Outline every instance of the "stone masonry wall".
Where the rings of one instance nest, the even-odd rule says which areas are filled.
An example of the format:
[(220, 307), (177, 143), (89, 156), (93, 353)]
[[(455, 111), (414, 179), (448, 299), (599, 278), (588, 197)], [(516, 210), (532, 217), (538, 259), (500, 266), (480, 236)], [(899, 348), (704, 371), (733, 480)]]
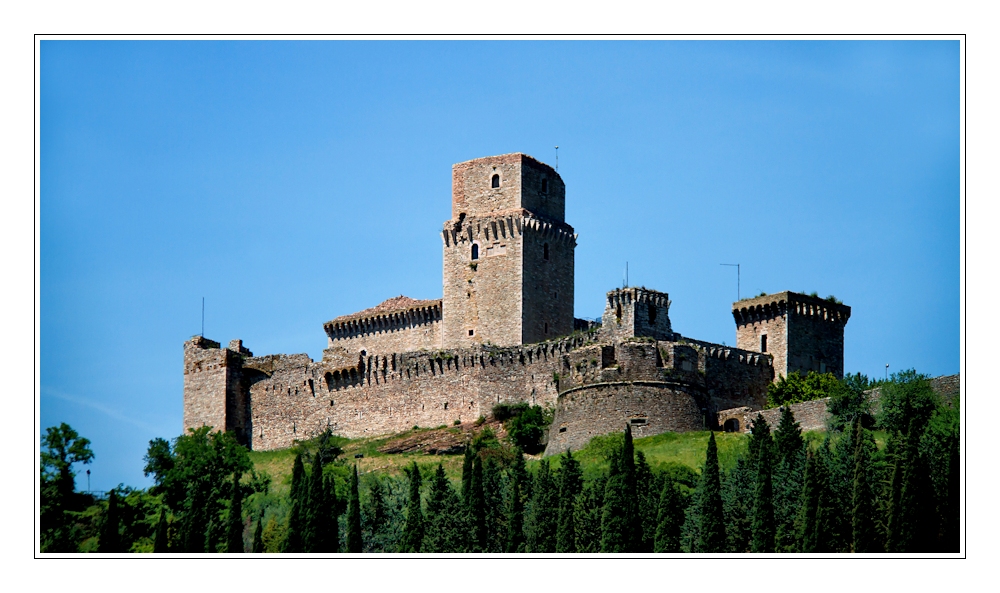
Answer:
[[(500, 211), (526, 209), (540, 216), (558, 222), (564, 221), (565, 205), (565, 186), (560, 176), (549, 166), (521, 153), (501, 155), (476, 159), (453, 165), (452, 178), (452, 219), (457, 220), (464, 214), (471, 217), (488, 216)], [(499, 187), (492, 187), (492, 178), (494, 174), (499, 176)], [(543, 193), (543, 179), (546, 183)]]
[(546, 455), (559, 454), (568, 448), (581, 449), (595, 436), (624, 430), (626, 424), (631, 424), (634, 438), (669, 432), (681, 432), (704, 429), (705, 419), (699, 397), (693, 394), (695, 387), (679, 383), (638, 381), (626, 383), (594, 384), (572, 389), (559, 395), (556, 415), (550, 428)]
[(232, 353), (227, 349), (221, 349), (219, 343), (197, 336), (184, 343), (184, 426), (194, 428), (205, 425), (224, 430), (226, 426), (227, 388), (233, 379)]
[(520, 343), (535, 343), (571, 334), (574, 328), (574, 257), (576, 237), (572, 232), (572, 228), (553, 224), (532, 218), (524, 225), (522, 259), (522, 328)]
[[(252, 407), (253, 447), (256, 451), (290, 447), (294, 441), (314, 437), (328, 426), (337, 434), (353, 438), (394, 433), (418, 426), (450, 425), (455, 420), (466, 421), (489, 415), (498, 402), (523, 402), (552, 407), (557, 395), (555, 376), (566, 369), (564, 354), (583, 344), (583, 338), (576, 337), (556, 342), (508, 348), (490, 348), (367, 356), (353, 369), (334, 369), (321, 362), (312, 362), (306, 355), (261, 357), (244, 360), (244, 368), (260, 373), (248, 388)], [(342, 378), (338, 381), (332, 378), (335, 372)]]
[(636, 337), (648, 337), (659, 340), (673, 340), (674, 336), (669, 319), (669, 309), (670, 303), (667, 293), (641, 288), (622, 288), (607, 292), (605, 309), (602, 319), (602, 337), (609, 340)]
[(428, 305), (403, 311), (340, 322), (332, 321), (325, 324), (324, 329), (328, 335), (328, 348), (341, 348), (355, 355), (361, 353), (414, 351), (424, 349), (436, 349), (441, 347), (441, 327), (442, 313), (441, 300), (430, 301)]

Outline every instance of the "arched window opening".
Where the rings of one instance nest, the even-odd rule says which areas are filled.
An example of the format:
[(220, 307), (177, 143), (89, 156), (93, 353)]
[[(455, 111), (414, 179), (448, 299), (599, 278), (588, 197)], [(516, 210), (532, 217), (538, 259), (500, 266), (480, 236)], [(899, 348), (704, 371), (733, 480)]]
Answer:
[(499, 188), (500, 186), (500, 177), (497, 173), (492, 176), (491, 183), (491, 187), (494, 188)]
[(477, 244), (473, 244), (471, 248), (471, 259), (474, 260), (478, 260), (479, 258), (479, 245)]
[(734, 418), (729, 418), (731, 419), (726, 420), (723, 427), (725, 432), (740, 432), (740, 424), (738, 419)]
[(549, 244), (544, 242), (543, 247), (543, 259), (545, 260), (549, 260)]

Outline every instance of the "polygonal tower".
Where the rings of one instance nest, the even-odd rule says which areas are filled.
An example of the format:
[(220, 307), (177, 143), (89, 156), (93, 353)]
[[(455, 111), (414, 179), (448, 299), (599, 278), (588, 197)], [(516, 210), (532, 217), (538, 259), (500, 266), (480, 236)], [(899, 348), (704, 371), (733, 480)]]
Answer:
[(565, 223), (565, 184), (553, 168), (521, 152), (471, 160), (453, 166), (452, 218), (443, 225), (443, 295), (442, 346), (446, 348), (466, 347), (478, 344), (508, 346), (538, 342), (573, 333), (575, 235), (573, 228)]
[(732, 304), (732, 311), (737, 327), (737, 348), (772, 354), (775, 381), (796, 371), (804, 375), (810, 370), (842, 377), (844, 370), (844, 328), (851, 314), (851, 308), (833, 300), (788, 291), (739, 301)]

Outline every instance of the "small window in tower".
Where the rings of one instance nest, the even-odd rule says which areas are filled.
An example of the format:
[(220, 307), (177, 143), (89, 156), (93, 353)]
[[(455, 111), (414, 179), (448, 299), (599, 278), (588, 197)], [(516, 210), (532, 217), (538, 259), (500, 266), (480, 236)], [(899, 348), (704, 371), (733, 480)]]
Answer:
[(479, 258), (479, 245), (477, 244), (473, 244), (471, 248), (471, 259), (474, 260), (478, 260)]
[(543, 247), (543, 259), (545, 260), (549, 260), (549, 244), (544, 242)]
[(765, 334), (761, 336), (760, 351), (763, 353), (767, 352), (767, 335)]
[(544, 325), (544, 333), (547, 334), (548, 332), (548, 325), (547, 321)]
[(491, 187), (494, 188), (499, 188), (500, 186), (500, 177), (497, 173), (492, 176), (491, 183)]
[(648, 317), (650, 323), (655, 323), (657, 314), (657, 311), (655, 305), (649, 302), (648, 307)]
[(541, 193), (545, 195), (548, 191), (548, 180), (545, 178), (542, 179), (541, 188)]
[(474, 329), (469, 329), (468, 331), (468, 335), (470, 336), (474, 336)]

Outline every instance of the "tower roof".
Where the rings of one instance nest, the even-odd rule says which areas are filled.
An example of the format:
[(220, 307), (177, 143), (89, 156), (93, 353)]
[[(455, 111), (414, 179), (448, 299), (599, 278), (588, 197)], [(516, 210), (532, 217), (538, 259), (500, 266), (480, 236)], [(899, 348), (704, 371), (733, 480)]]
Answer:
[(374, 307), (370, 308), (351, 314), (338, 317), (327, 323), (338, 323), (382, 315), (403, 312), (408, 310), (434, 306), (441, 304), (441, 299), (423, 300), (418, 300), (402, 295), (385, 300)]

